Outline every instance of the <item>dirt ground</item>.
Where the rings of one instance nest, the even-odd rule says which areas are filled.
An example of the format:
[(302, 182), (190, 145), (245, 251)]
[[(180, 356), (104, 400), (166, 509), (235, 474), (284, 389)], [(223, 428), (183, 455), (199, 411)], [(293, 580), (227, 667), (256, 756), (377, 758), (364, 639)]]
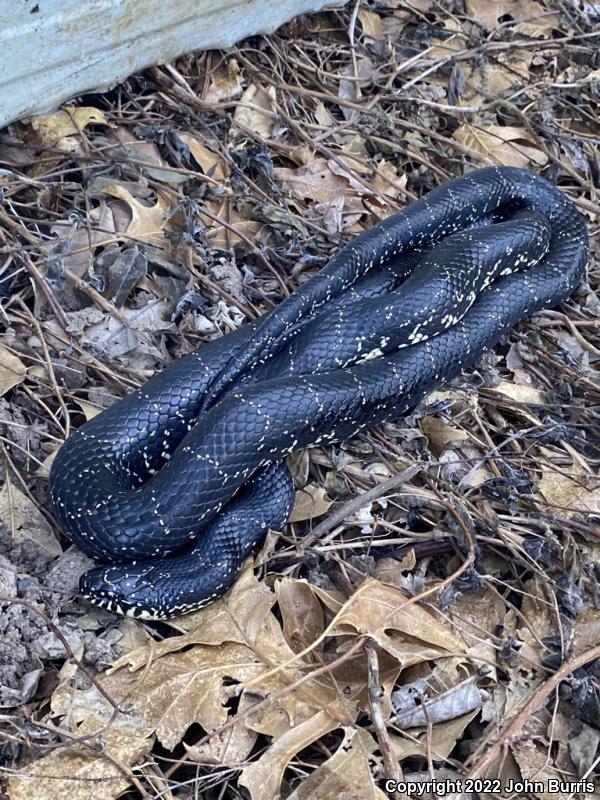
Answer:
[[(344, 9), (295, 19), (271, 36), (255, 36), (226, 51), (201, 52), (132, 77), (106, 94), (85, 95), (55, 113), (0, 130), (0, 708), (0, 767), (10, 800), (146, 798), (385, 798), (385, 778), (426, 784), (390, 796), (451, 796), (477, 797), (600, 798), (596, 778), (600, 737), (600, 436), (600, 312), (598, 251), (600, 164), (600, 6), (592, 2), (517, 0), (358, 0)], [(51, 459), (69, 432), (177, 358), (268, 310), (318, 270), (342, 243), (449, 178), (490, 163), (527, 167), (552, 180), (573, 200), (590, 225), (590, 258), (586, 277), (570, 300), (519, 325), (476, 369), (434, 392), (410, 414), (342, 444), (304, 450), (290, 459), (298, 491), (293, 516), (282, 532), (272, 532), (227, 596), (207, 608), (167, 624), (134, 622), (93, 608), (77, 594), (78, 576), (93, 563), (63, 537), (52, 515), (46, 482)]]

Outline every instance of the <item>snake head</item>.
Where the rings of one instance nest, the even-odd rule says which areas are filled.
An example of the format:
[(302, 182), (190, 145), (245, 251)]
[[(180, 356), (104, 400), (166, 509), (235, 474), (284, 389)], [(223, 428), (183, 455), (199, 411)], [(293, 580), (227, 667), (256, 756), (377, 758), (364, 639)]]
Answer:
[(115, 613), (143, 619), (165, 619), (170, 615), (157, 598), (156, 579), (157, 566), (155, 562), (143, 561), (131, 562), (93, 568), (80, 577), (79, 586), (81, 593), (93, 604)]

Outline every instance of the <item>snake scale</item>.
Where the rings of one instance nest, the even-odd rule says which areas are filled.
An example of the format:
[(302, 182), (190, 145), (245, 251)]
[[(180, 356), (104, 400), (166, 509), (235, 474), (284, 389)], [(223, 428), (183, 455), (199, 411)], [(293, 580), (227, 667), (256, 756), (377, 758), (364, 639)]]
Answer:
[(548, 181), (525, 170), (511, 167), (488, 167), (453, 179), (351, 240), (315, 275), (268, 313), (174, 362), (137, 390), (76, 430), (60, 448), (50, 471), (51, 498), (59, 523), (74, 542), (103, 565), (86, 572), (79, 581), (82, 593), (99, 606), (136, 617), (161, 619), (191, 611), (220, 596), (233, 582), (242, 562), (269, 529), (282, 529), (292, 506), (293, 486), (283, 458), (300, 448), (347, 439), (366, 427), (398, 416), (415, 405), (434, 387), (474, 365), (485, 350), (494, 346), (519, 320), (568, 298), (582, 277), (587, 259), (587, 234), (584, 220), (570, 201)]

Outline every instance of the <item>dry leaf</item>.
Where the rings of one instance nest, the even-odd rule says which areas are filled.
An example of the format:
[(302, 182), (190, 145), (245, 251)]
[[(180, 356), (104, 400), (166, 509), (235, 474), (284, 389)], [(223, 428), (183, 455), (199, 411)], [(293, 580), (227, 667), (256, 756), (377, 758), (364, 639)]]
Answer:
[(208, 103), (216, 103), (222, 100), (230, 100), (242, 94), (243, 80), (239, 64), (235, 58), (230, 58), (225, 65), (211, 72), (211, 82), (209, 87), (202, 99)]
[(149, 165), (143, 168), (144, 173), (149, 175), (159, 181), (169, 184), (177, 184), (189, 180), (187, 176), (175, 170), (168, 169), (168, 165), (161, 156), (157, 146), (154, 142), (136, 138), (129, 129), (122, 127), (117, 127), (112, 134), (118, 140), (132, 160), (145, 162)]
[(300, 652), (313, 642), (324, 632), (324, 617), (323, 608), (308, 583), (302, 580), (292, 580), (288, 578), (284, 578), (276, 582), (275, 588), (279, 609), (281, 613), (283, 632), (287, 642), (294, 652)]
[(461, 655), (465, 650), (463, 643), (449, 631), (447, 626), (438, 621), (431, 613), (413, 601), (397, 588), (385, 585), (369, 577), (359, 587), (336, 618), (334, 630), (340, 633), (347, 633), (349, 627), (360, 633), (367, 633), (382, 648), (397, 658), (403, 667), (435, 658), (442, 652), (452, 652)]
[(480, 711), (476, 710), (461, 717), (433, 726), (429, 735), (429, 728), (418, 734), (415, 730), (411, 731), (411, 738), (390, 734), (390, 740), (394, 754), (398, 760), (402, 760), (417, 756), (427, 759), (431, 753), (434, 761), (444, 760), (448, 757), (467, 726), (477, 715)]
[(372, 764), (381, 760), (374, 755), (379, 745), (368, 731), (361, 727), (344, 729), (344, 738), (335, 753), (316, 769), (302, 780), (297, 789), (288, 796), (286, 800), (329, 800), (333, 798), (341, 800), (353, 800), (358, 797), (362, 800), (386, 800), (387, 795), (377, 786), (373, 778)]
[(7, 393), (9, 390), (18, 385), (24, 380), (27, 374), (27, 368), (21, 360), (8, 349), (4, 345), (0, 344), (0, 397)]
[(544, 166), (548, 159), (535, 138), (525, 129), (512, 126), (489, 125), (485, 127), (475, 126), (465, 123), (454, 132), (453, 137), (472, 151), (486, 156), (499, 164), (518, 167)]
[[(533, 52), (519, 50), (515, 52), (508, 51), (498, 53), (492, 61), (476, 62), (472, 64), (465, 63), (463, 71), (464, 73), (465, 85), (460, 95), (459, 105), (478, 106), (489, 101), (490, 97), (496, 97), (512, 87), (524, 85), (529, 79), (530, 74), (529, 70), (534, 56)], [(434, 83), (445, 87), (446, 79), (440, 76)]]
[(165, 217), (168, 210), (168, 205), (161, 195), (157, 195), (157, 203), (153, 206), (146, 206), (141, 203), (122, 186), (118, 184), (112, 184), (104, 188), (104, 192), (111, 195), (126, 204), (130, 214), (130, 220), (124, 232), (129, 239), (133, 239), (164, 248), (166, 244), (164, 229), (166, 225)]
[[(182, 742), (190, 759), (202, 764), (240, 764), (246, 760), (254, 748), (258, 737), (257, 733), (245, 725), (241, 724), (227, 729), (221, 733), (212, 736), (209, 741), (191, 747), (184, 741)], [(257, 701), (251, 694), (242, 695), (238, 704), (238, 714), (244, 714)]]
[[(549, 506), (557, 508), (561, 516), (571, 517), (578, 513), (586, 514), (600, 514), (600, 483), (597, 478), (591, 482), (592, 489), (583, 484), (591, 480), (589, 475), (582, 473), (582, 480), (578, 481), (554, 471), (545, 465), (542, 470), (542, 477), (537, 484), (538, 489), (544, 497)], [(578, 470), (571, 468), (570, 472)]]
[(214, 178), (215, 180), (222, 181), (228, 176), (228, 165), (221, 155), (206, 147), (200, 140), (188, 133), (178, 133), (177, 137), (186, 144), (195, 160), (201, 168), (204, 174)]
[(443, 450), (450, 447), (457, 446), (469, 439), (468, 433), (459, 430), (436, 417), (423, 417), (420, 421), (421, 429), (429, 441), (430, 449), (434, 456), (439, 457)]
[(36, 469), (35, 475), (40, 478), (46, 480), (49, 478), (49, 474), (52, 463), (54, 460), (58, 451), (58, 444), (55, 450), (48, 455), (43, 461), (41, 465)]
[[(9, 781), (8, 794), (11, 800), (54, 800), (58, 797), (67, 797), (71, 800), (113, 800), (123, 794), (131, 782), (115, 762), (128, 766), (133, 765), (151, 750), (153, 742), (135, 724), (123, 725), (113, 724), (104, 728), (98, 719), (95, 728), (102, 731), (101, 739), (90, 747), (79, 745), (56, 749), (46, 756), (28, 764), (23, 773), (14, 775)], [(103, 752), (109, 753), (114, 761), (108, 759)], [(76, 735), (85, 731), (74, 731)]]
[(88, 421), (92, 419), (104, 410), (104, 409), (98, 406), (78, 398), (73, 399), (81, 409), (83, 411), (86, 421)]
[(543, 405), (547, 403), (547, 399), (545, 393), (529, 385), (513, 383), (502, 379), (497, 386), (489, 388), (492, 391), (510, 398), (515, 401), (520, 403), (532, 405)]
[(245, 237), (251, 241), (255, 239), (261, 230), (262, 226), (261, 222), (244, 217), (232, 205), (228, 198), (219, 203), (210, 201), (205, 204), (207, 209), (216, 217), (227, 221), (228, 228), (200, 212), (197, 220), (206, 228), (207, 236), (210, 240), (211, 245), (216, 248), (229, 249)]
[[(276, 95), (275, 87), (270, 85), (265, 89), (252, 83), (245, 91), (241, 98), (234, 115), (234, 121), (264, 138), (269, 138), (275, 120), (270, 114), (274, 113), (274, 103)], [(250, 105), (255, 108), (246, 107)], [(269, 114), (262, 113), (267, 111)]]
[[(227, 697), (249, 692), (256, 700), (290, 686), (305, 674), (302, 665), (286, 642), (282, 629), (271, 610), (276, 597), (267, 587), (257, 581), (248, 562), (235, 584), (220, 600), (178, 621), (188, 626), (188, 633), (133, 651), (116, 663), (105, 685), (114, 698), (126, 693), (129, 705), (155, 732), (165, 747), (173, 748), (193, 722), (198, 722), (209, 732), (227, 721), (230, 711), (224, 704)], [(309, 681), (294, 693), (287, 693), (265, 713), (243, 722), (254, 730), (273, 736), (282, 735), (291, 727), (326, 709), (338, 721), (352, 719), (351, 706), (331, 678)]]
[(295, 169), (285, 168), (276, 168), (274, 172), (277, 179), (281, 181), (283, 187), (300, 199), (307, 199), (317, 202), (331, 202), (342, 196), (344, 199), (354, 197), (357, 192), (350, 187), (347, 173), (336, 174), (332, 171), (330, 163), (325, 158), (316, 158), (304, 167)]
[[(367, 175), (372, 173), (372, 166), (370, 163), (370, 156), (366, 146), (366, 141), (365, 137), (359, 134), (354, 134), (350, 135), (344, 135), (339, 137), (342, 144), (343, 155), (341, 155), (342, 160), (353, 170), (358, 173)], [(353, 158), (350, 154), (357, 156), (357, 158)], [(380, 162), (384, 164), (390, 162)]]
[(482, 694), (472, 679), (468, 679), (444, 692), (423, 700), (419, 705), (401, 709), (394, 718), (394, 724), (403, 729), (433, 725), (455, 719), (480, 708), (482, 704)]
[(0, 518), (12, 537), (12, 542), (14, 546), (27, 541), (33, 542), (48, 558), (54, 558), (62, 553), (62, 549), (54, 534), (50, 525), (34, 503), (12, 483), (11, 479), (7, 476), (0, 492)]
[(79, 135), (89, 124), (109, 125), (102, 111), (92, 107), (80, 107), (66, 106), (56, 112), (48, 115), (33, 117), (30, 121), (33, 139), (36, 143), (51, 147), (56, 147), (61, 150), (72, 151), (79, 147)]
[[(153, 301), (140, 308), (126, 308), (121, 311), (123, 321), (113, 316), (102, 314), (99, 322), (86, 326), (84, 335), (88, 342), (108, 357), (114, 359), (119, 358), (132, 351), (136, 350), (136, 356), (147, 355), (160, 362), (163, 356), (160, 350), (153, 345), (149, 333), (166, 330), (173, 327), (172, 323), (168, 322), (170, 315), (170, 304), (167, 300)], [(136, 363), (133, 355), (130, 362), (130, 367)]]
[(293, 508), (287, 522), (296, 522), (315, 518), (321, 516), (327, 512), (331, 506), (333, 501), (329, 497), (324, 489), (316, 485), (310, 484), (296, 492), (295, 500)]
[(395, 198), (401, 195), (407, 184), (407, 178), (406, 173), (399, 177), (396, 166), (384, 160), (383, 160), (378, 163), (372, 185), (376, 192)]
[(364, 33), (366, 37), (376, 40), (384, 38), (384, 33), (381, 18), (377, 13), (363, 9), (358, 11), (358, 19), (359, 19)]
[(48, 247), (48, 251), (51, 256), (59, 247), (64, 266), (79, 277), (83, 277), (93, 265), (95, 249), (114, 237), (115, 227), (112, 211), (103, 200), (99, 207), (91, 209), (88, 213), (89, 224), (84, 227), (73, 225), (66, 229), (64, 222), (54, 224), (51, 228), (51, 233), (57, 237)]
[[(523, 736), (510, 745), (510, 749), (519, 767), (523, 779), (529, 781), (538, 781), (543, 786), (548, 786), (550, 779), (557, 780), (557, 773), (553, 764), (549, 763), (547, 751), (543, 744), (539, 745)], [(539, 800), (572, 800), (574, 793), (555, 791), (537, 791), (532, 793)]]
[[(250, 712), (221, 736), (212, 737), (209, 744), (189, 749), (190, 758), (215, 763), (243, 763), (254, 748), (258, 732), (273, 739), (261, 757), (244, 768), (239, 782), (248, 788), (253, 800), (267, 800), (280, 794), (282, 777), (292, 757), (328, 732), (341, 727), (347, 731), (345, 743), (315, 774), (318, 783), (332, 791), (351, 786), (360, 788), (360, 796), (382, 798), (374, 784), (372, 765), (376, 744), (368, 732), (354, 726), (360, 702), (365, 708), (367, 672), (364, 662), (343, 663), (331, 672), (306, 680), (307, 670), (322, 663), (316, 649), (309, 660), (290, 647), (285, 635), (300, 646), (333, 637), (366, 634), (394, 656), (381, 652), (381, 677), (388, 697), (401, 665), (415, 664), (439, 655), (462, 652), (462, 644), (429, 613), (394, 588), (369, 579), (341, 606), (342, 597), (304, 582), (282, 581), (277, 588), (285, 633), (272, 609), (277, 596), (255, 578), (250, 559), (233, 587), (215, 603), (175, 622), (182, 634), (135, 648), (115, 663), (110, 671), (97, 678), (120, 709), (109, 728), (121, 741), (105, 737), (104, 751), (130, 765), (136, 755), (146, 752), (154, 734), (165, 748), (173, 750), (192, 724), (199, 724), (210, 733), (232, 719), (228, 699), (238, 697), (238, 710)], [(53, 707), (56, 716), (63, 716), (75, 734), (96, 729), (110, 718), (114, 710), (95, 686), (82, 690), (62, 681)], [(60, 762), (69, 776), (88, 770), (93, 777), (112, 774), (99, 753), (84, 757), (72, 750), (71, 760), (60, 761), (55, 753), (40, 761), (40, 774), (57, 775)], [(134, 722), (139, 750), (133, 750), (127, 735)], [(324, 630), (323, 607), (338, 617)], [(253, 714), (252, 705), (268, 697), (272, 703)], [(20, 792), (29, 769), (12, 781)], [(101, 797), (112, 798), (112, 783), (106, 780)], [(59, 779), (52, 783), (56, 792), (64, 789)], [(296, 797), (302, 798), (307, 788), (299, 788)], [(117, 781), (115, 791), (123, 791), (125, 785)]]
[(334, 118), (327, 109), (323, 102), (319, 101), (316, 105), (314, 113), (315, 118), (320, 125), (325, 128), (330, 128), (335, 126), (335, 120)]
[(117, 308), (123, 307), (131, 291), (147, 277), (148, 269), (148, 263), (146, 257), (137, 246), (132, 246), (121, 251), (108, 267), (108, 281), (105, 291), (105, 295), (110, 298), (113, 305)]
[(245, 787), (250, 793), (252, 800), (272, 800), (280, 796), (280, 789), (284, 772), (290, 760), (301, 750), (307, 747), (325, 734), (339, 726), (326, 712), (317, 712), (314, 716), (286, 731), (278, 740), (273, 743), (259, 759), (244, 768), (238, 780), (239, 784)]
[(547, 14), (547, 9), (535, 0), (466, 0), (466, 7), (467, 15), (484, 24), (487, 28), (494, 30), (499, 26), (501, 18), (509, 15), (518, 24), (510, 26), (512, 30), (529, 37), (549, 37), (553, 29), (558, 28), (560, 21), (557, 14)]

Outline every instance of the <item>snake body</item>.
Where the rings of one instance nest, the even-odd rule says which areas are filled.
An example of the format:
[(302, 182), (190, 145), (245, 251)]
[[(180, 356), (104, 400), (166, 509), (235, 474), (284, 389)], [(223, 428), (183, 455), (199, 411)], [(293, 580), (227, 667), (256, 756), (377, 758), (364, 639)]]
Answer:
[(569, 296), (580, 281), (587, 261), (586, 224), (570, 200), (546, 180), (527, 171), (509, 167), (489, 167), (450, 181), (348, 242), (323, 269), (269, 313), (173, 363), (139, 389), (76, 430), (61, 447), (50, 471), (51, 496), (59, 523), (78, 546), (105, 564), (81, 576), (80, 589), (93, 602), (111, 610), (143, 618), (165, 618), (194, 610), (221, 595), (233, 581), (241, 563), (269, 528), (280, 529), (290, 512), (294, 488), (282, 459), (299, 448), (347, 439), (366, 427), (398, 416), (417, 404), (431, 389), (472, 365), (520, 320)]

